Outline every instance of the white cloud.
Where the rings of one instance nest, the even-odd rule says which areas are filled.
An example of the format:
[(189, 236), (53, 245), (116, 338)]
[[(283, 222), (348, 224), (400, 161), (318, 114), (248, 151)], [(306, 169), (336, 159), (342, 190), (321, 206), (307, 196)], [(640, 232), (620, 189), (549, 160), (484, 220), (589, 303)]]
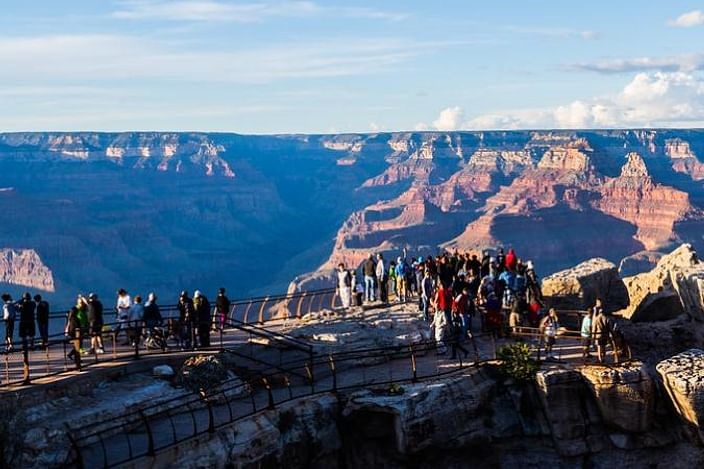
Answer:
[(389, 12), (363, 7), (331, 7), (323, 6), (311, 1), (265, 1), (236, 4), (213, 0), (182, 0), (176, 1), (154, 0), (127, 0), (120, 2), (120, 8), (112, 13), (114, 18), (133, 20), (155, 20), (201, 22), (259, 22), (270, 18), (283, 17), (337, 16), (348, 18), (363, 18), (396, 21), (405, 18), (404, 14)]
[(588, 62), (571, 64), (564, 67), (568, 70), (596, 72), (605, 74), (637, 72), (642, 71), (682, 71), (689, 72), (704, 69), (704, 54), (698, 53), (661, 57), (644, 57), (624, 59), (610, 59), (593, 62)]
[(437, 119), (433, 121), (432, 125), (435, 129), (443, 131), (458, 130), (462, 124), (463, 110), (458, 106), (442, 109)]
[(700, 10), (695, 10), (683, 14), (673, 20), (668, 21), (668, 25), (674, 27), (686, 28), (704, 25), (704, 13)]
[(502, 29), (512, 32), (551, 39), (569, 39), (574, 38), (586, 40), (595, 40), (601, 38), (598, 32), (591, 30), (581, 30), (568, 28), (552, 27), (536, 27), (514, 26), (507, 26)]
[(549, 109), (522, 109), (481, 115), (459, 125), (464, 128), (473, 129), (588, 128), (659, 127), (688, 127), (704, 125), (704, 80), (697, 75), (680, 72), (670, 73), (664, 72), (638, 73), (620, 92), (612, 96), (581, 99)]
[(240, 83), (261, 83), (296, 78), (355, 76), (391, 71), (411, 58), (443, 46), (442, 44), (422, 43), (402, 39), (384, 38), (349, 39), (341, 38), (317, 42), (296, 42), (239, 50), (190, 49), (180, 44), (174, 45), (146, 37), (110, 35), (58, 35), (31, 37), (0, 37), (0, 61), (3, 65), (2, 81), (4, 86), (42, 83), (45, 76), (54, 84), (62, 80), (83, 83), (136, 78), (175, 81)]

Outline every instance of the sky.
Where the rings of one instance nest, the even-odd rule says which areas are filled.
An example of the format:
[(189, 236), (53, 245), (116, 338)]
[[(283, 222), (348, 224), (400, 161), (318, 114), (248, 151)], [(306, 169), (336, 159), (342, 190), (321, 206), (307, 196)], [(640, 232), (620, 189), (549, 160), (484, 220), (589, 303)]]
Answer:
[(238, 132), (248, 134), (369, 132), (411, 130), (465, 130), (567, 128), (704, 127), (704, 2), (671, 0), (655, 2), (624, 0), (579, 2), (543, 0), (539, 2), (492, 0), (408, 1), (130, 0), (5, 0), (0, 18), (0, 131), (125, 131), (129, 130)]

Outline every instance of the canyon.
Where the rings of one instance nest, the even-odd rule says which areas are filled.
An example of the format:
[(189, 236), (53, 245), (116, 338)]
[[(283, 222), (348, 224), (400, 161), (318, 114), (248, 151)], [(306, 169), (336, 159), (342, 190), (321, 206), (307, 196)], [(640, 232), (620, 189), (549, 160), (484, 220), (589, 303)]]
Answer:
[(31, 262), (19, 255), (6, 256), (0, 266), (0, 282), (15, 295), (27, 288), (45, 293), (53, 302), (65, 304), (79, 292), (94, 291), (110, 298), (120, 286), (138, 294), (156, 290), (167, 304), (183, 289), (200, 289), (211, 294), (222, 285), (235, 297), (332, 286), (330, 272), (340, 261), (353, 268), (372, 250), (393, 259), (405, 248), (410, 255), (432, 255), (440, 249), (476, 250), (512, 245), (521, 257), (533, 260), (541, 277), (594, 257), (602, 257), (634, 274), (649, 270), (663, 253), (684, 241), (702, 251), (704, 219), (704, 130), (657, 130), (437, 132), (400, 132), (367, 134), (254, 136), (220, 133), (130, 132), (122, 133), (52, 132), (0, 134), (0, 207), (4, 216), (0, 248), (19, 253), (34, 252)]

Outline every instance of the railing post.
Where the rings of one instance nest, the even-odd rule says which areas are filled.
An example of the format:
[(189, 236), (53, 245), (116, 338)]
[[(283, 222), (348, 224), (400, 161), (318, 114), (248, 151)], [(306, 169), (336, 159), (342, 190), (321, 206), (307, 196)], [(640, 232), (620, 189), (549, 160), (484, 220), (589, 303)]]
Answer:
[(25, 385), (30, 384), (30, 375), (29, 352), (29, 346), (27, 338), (23, 336), (23, 342), (22, 346), (23, 350), (23, 380), (22, 384)]
[(243, 318), (243, 323), (247, 324), (248, 322), (248, 316), (250, 309), (252, 305), (252, 301), (250, 300), (245, 311)]
[(264, 385), (267, 391), (268, 395), (268, 409), (274, 409), (275, 406), (274, 399), (271, 386), (266, 377), (262, 377), (262, 382)]
[(147, 431), (148, 444), (147, 447), (147, 456), (153, 457), (155, 453), (154, 447), (154, 443), (152, 431), (147, 418), (143, 411), (139, 409), (139, 414), (142, 420)]
[(330, 354), (328, 358), (329, 358), (329, 363), (331, 370), (332, 374), (333, 384), (332, 390), (333, 392), (337, 392), (337, 379), (335, 363), (332, 354)]
[(301, 317), (301, 311), (302, 303), (307, 294), (307, 292), (303, 292), (303, 293), (299, 298), (298, 304), (296, 310), (296, 316), (299, 320)]
[(258, 317), (258, 322), (261, 324), (265, 323), (264, 322), (264, 311), (266, 304), (269, 300), (269, 296), (266, 296), (259, 310)]
[[(237, 305), (233, 303), (231, 309), (229, 313), (229, 318), (230, 320), (234, 320), (235, 318), (235, 314)], [(224, 325), (223, 326), (224, 328)]]
[(414, 351), (412, 343), (409, 347), (411, 355), (412, 375), (413, 373), (412, 380), (413, 383), (417, 382), (417, 364), (415, 350)]
[(312, 313), (314, 301), (316, 296), (318, 296), (314, 292), (310, 300), (308, 310), (308, 314)]
[(317, 312), (321, 311), (323, 308), (323, 303), (325, 295), (323, 292), (320, 296), (320, 298), (317, 310), (315, 311)]
[(50, 354), (49, 343), (47, 340), (47, 343), (45, 347), (46, 357), (46, 371), (47, 375), (50, 374)]

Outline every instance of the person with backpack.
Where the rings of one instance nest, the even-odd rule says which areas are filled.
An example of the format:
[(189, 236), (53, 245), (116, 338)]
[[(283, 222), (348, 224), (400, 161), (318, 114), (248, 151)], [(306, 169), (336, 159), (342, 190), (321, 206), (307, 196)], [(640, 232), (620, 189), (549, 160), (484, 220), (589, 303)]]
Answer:
[(42, 299), (41, 295), (37, 294), (33, 297), (36, 304), (36, 318), (42, 347), (44, 348), (48, 347), (49, 325), (50, 308), (48, 302)]
[(104, 322), (103, 313), (103, 306), (95, 293), (90, 293), (88, 297), (87, 308), (87, 312), (88, 326), (91, 343), (89, 354), (104, 354), (105, 352), (102, 340), (102, 330)]
[(193, 304), (197, 323), (198, 339), (200, 347), (210, 347), (210, 332), (211, 326), (210, 321), (211, 317), (210, 312), (210, 304), (206, 296), (202, 294), (199, 290), (196, 290), (194, 294)]
[(4, 293), (1, 298), (3, 302), (3, 320), (5, 324), (5, 338), (6, 352), (12, 352), (14, 349), (13, 343), (14, 329), (14, 325), (16, 318), (16, 307), (9, 293)]
[(20, 318), (19, 325), (19, 333), (22, 340), (23, 349), (29, 347), (33, 350), (36, 331), (35, 324), (35, 312), (36, 306), (29, 292), (25, 292), (19, 305)]
[(215, 317), (213, 322), (216, 330), (224, 330), (225, 324), (230, 312), (231, 303), (229, 299), (226, 295), (226, 291), (224, 287), (219, 288), (215, 303)]
[(345, 263), (339, 263), (337, 271), (337, 287), (336, 291), (337, 295), (340, 299), (343, 308), (349, 308), (351, 304), (352, 288), (352, 275), (345, 267)]

